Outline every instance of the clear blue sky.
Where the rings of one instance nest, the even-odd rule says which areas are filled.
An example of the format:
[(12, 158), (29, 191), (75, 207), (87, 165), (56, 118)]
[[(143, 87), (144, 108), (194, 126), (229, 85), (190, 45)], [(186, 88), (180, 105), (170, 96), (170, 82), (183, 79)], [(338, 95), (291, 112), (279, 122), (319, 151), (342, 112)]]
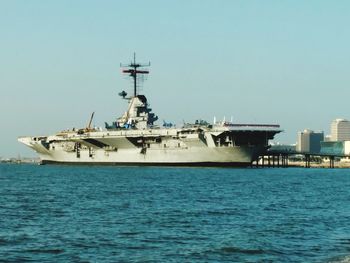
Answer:
[(1, 124), (0, 141), (0, 156), (34, 156), (31, 152), (16, 141), (17, 137), (23, 135), (47, 135), (69, 127), (85, 127), (91, 113), (95, 111), (95, 125), (103, 126), (104, 121), (111, 121), (123, 112), (127, 105), (117, 95), (122, 89), (129, 90), (130, 84), (120, 73), (119, 62), (130, 62), (134, 50), (140, 61), (152, 62), (151, 73), (143, 88), (154, 110), (163, 119), (179, 123), (200, 118), (209, 120), (233, 117), (235, 122), (279, 123), (286, 132), (277, 137), (278, 142), (295, 143), (297, 131), (307, 128), (329, 132), (330, 121), (339, 117), (350, 118), (350, 27), (350, 1), (248, 1), (218, 0), (148, 1), (64, 0), (48, 1), (34, 0), (28, 1), (0, 0), (0, 120)]

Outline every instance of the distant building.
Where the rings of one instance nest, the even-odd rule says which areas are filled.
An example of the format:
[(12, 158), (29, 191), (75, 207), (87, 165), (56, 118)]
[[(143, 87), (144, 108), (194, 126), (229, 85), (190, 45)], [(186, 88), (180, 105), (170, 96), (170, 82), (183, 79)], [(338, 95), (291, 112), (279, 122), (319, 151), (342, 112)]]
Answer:
[(327, 141), (332, 141), (332, 139), (331, 135), (327, 135), (324, 137), (324, 141), (329, 142)]
[(319, 153), (321, 148), (321, 143), (324, 139), (324, 133), (322, 132), (315, 132), (311, 130), (305, 130), (301, 132), (298, 132), (298, 136), (297, 141), (296, 150), (300, 152), (306, 152)]
[(321, 143), (321, 153), (325, 154), (346, 155), (350, 155), (350, 141), (324, 141), (322, 142)]
[(350, 121), (349, 121), (345, 119), (335, 119), (331, 124), (331, 141), (346, 141), (350, 140)]
[(289, 152), (293, 152), (296, 150), (296, 146), (295, 144), (289, 145), (291, 144), (272, 144), (270, 150), (279, 151)]

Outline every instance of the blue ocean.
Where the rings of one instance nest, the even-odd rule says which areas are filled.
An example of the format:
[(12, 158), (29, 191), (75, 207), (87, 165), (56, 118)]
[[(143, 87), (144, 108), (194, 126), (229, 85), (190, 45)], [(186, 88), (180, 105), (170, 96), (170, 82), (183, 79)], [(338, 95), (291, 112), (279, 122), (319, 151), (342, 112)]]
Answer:
[(0, 164), (0, 262), (350, 262), (350, 169), (254, 168), (243, 169), (123, 167), (51, 166)]

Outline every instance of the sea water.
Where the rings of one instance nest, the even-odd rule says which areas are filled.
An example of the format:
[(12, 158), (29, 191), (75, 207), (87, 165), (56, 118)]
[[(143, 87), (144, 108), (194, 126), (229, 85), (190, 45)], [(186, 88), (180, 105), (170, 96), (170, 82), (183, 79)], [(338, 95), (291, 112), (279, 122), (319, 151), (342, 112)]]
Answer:
[(0, 164), (0, 262), (348, 262), (350, 253), (350, 170), (343, 169), (253, 168), (243, 169), (195, 168), (113, 167), (64, 166), (47, 166)]

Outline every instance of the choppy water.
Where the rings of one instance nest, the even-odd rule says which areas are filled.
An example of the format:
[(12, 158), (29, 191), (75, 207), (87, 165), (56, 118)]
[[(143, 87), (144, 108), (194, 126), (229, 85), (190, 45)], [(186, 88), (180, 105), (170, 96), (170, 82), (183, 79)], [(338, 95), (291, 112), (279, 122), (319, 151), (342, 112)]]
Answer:
[(18, 165), (0, 165), (0, 262), (350, 262), (350, 169), (271, 169), (151, 168), (84, 167)]

